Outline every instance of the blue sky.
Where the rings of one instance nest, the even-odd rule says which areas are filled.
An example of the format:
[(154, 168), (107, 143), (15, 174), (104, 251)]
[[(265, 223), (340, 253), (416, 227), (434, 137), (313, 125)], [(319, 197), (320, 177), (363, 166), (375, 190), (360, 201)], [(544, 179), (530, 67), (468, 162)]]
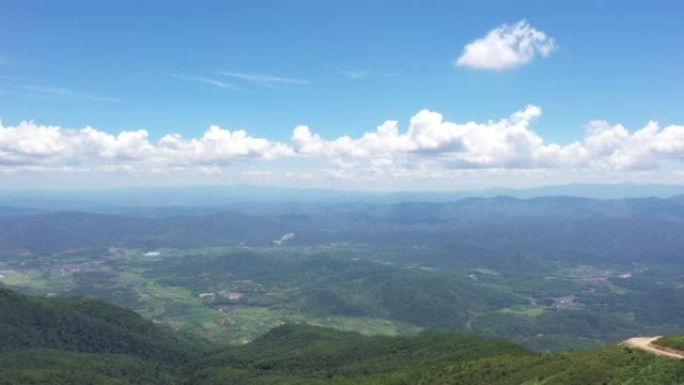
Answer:
[[(2, 7), (4, 33), (0, 34), (0, 181), (4, 186), (54, 186), (70, 181), (124, 185), (145, 183), (176, 184), (270, 183), (349, 188), (415, 189), (417, 179), (425, 189), (457, 189), (461, 187), (599, 181), (678, 182), (684, 149), (676, 146), (684, 119), (684, 23), (680, 22), (684, 7), (673, 1), (514, 1), (464, 2), (442, 1), (164, 1), (8, 1)], [(541, 34), (530, 57), (488, 67), (482, 60), (456, 65), (468, 47), (498, 28), (503, 36), (512, 31)], [(397, 121), (399, 135), (408, 133), (411, 119), (426, 109), (459, 127), (442, 126), (398, 140), (388, 153), (364, 143), (334, 142), (345, 135), (356, 141), (387, 121)], [(230, 133), (244, 129), (248, 144), (229, 135), (210, 150), (201, 139), (213, 124)], [(83, 148), (77, 134), (87, 126), (115, 141), (97, 135), (96, 150), (73, 154)], [(658, 132), (650, 135), (646, 154), (631, 135), (652, 121), (658, 122)], [(500, 135), (464, 134), (462, 124), (477, 122), (481, 131), (505, 118)], [(161, 152), (160, 139), (173, 134), (182, 135), (186, 150)], [(307, 125), (309, 143), (318, 135), (325, 143), (313, 147), (292, 141), (294, 128)], [(522, 129), (537, 150), (510, 144), (510, 132)], [(521, 126), (510, 116), (532, 105), (541, 110)], [(145, 131), (144, 143), (135, 145), (120, 141), (119, 133)], [(420, 142), (420, 135), (433, 135), (434, 143)]]

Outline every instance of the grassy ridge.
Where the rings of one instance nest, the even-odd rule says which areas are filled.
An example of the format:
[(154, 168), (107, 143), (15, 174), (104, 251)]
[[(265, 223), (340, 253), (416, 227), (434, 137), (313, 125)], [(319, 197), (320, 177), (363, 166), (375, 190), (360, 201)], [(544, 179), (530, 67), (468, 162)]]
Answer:
[(183, 377), (185, 384), (219, 384), (226, 383), (244, 385), (267, 384), (294, 384), (307, 385), (330, 384), (369, 384), (392, 385), (420, 384), (443, 385), (505, 385), (534, 384), (573, 385), (600, 384), (663, 385), (684, 383), (684, 361), (659, 357), (645, 352), (614, 345), (589, 350), (548, 354), (535, 354), (505, 342), (484, 340), (464, 335), (440, 335), (411, 338), (381, 337), (367, 337), (323, 329), (298, 326), (285, 326), (242, 348), (234, 348), (195, 362), (186, 368)]
[(497, 357), (445, 366), (436, 371), (427, 371), (420, 374), (416, 379), (423, 383), (436, 384), (503, 385), (532, 384), (573, 385), (586, 384), (612, 384), (653, 385), (682, 384), (684, 380), (684, 362), (680, 360), (663, 358), (644, 352), (616, 346), (607, 346), (591, 350), (526, 357)]
[[(3, 288), (0, 292), (0, 384), (201, 384), (262, 385), (266, 384), (333, 385), (369, 384), (390, 385), (424, 384), (441, 385), (488, 385), (549, 384), (557, 385), (612, 384), (683, 384), (684, 360), (669, 359), (619, 346), (607, 346), (590, 350), (548, 354), (533, 353), (511, 343), (461, 334), (436, 334), (413, 337), (365, 336), (360, 334), (306, 325), (283, 325), (244, 346), (223, 348), (209, 353), (206, 342), (186, 338), (143, 319), (132, 312), (91, 300), (69, 299), (49, 299), (20, 295)], [(683, 336), (668, 336), (669, 340), (684, 340)]]
[(234, 369), (252, 371), (262, 376), (275, 374), (293, 376), (305, 376), (319, 378), (375, 376), (418, 367), (428, 367), (449, 362), (506, 354), (517, 355), (527, 355), (531, 353), (513, 344), (499, 340), (485, 340), (474, 336), (459, 334), (439, 334), (417, 337), (362, 336), (360, 334), (304, 325), (284, 325), (273, 330), (262, 337), (245, 346), (229, 348), (224, 351), (193, 363), (189, 371), (196, 376), (209, 372), (220, 372), (221, 368), (229, 367)]
[(0, 384), (20, 384), (24, 383), (39, 384), (147, 384), (172, 383), (171, 367), (158, 361), (144, 360), (134, 357), (123, 355), (78, 353), (61, 350), (43, 349), (23, 349), (16, 351), (8, 352), (0, 354)]
[(682, 351), (684, 351), (684, 336), (680, 335), (669, 335), (660, 338), (653, 342), (655, 344), (667, 348)]

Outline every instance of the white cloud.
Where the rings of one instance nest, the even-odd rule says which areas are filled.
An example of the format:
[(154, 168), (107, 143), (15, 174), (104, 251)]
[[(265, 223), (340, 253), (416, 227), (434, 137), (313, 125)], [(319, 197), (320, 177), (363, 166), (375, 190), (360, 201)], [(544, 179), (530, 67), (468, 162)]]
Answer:
[(121, 99), (104, 96), (85, 93), (72, 90), (67, 88), (41, 85), (23, 85), (16, 87), (20, 89), (28, 92), (34, 96), (45, 97), (71, 97), (101, 101), (106, 101), (121, 102)]
[(594, 121), (587, 125), (588, 133), (582, 144), (594, 167), (612, 170), (626, 170), (654, 169), (670, 161), (684, 161), (684, 126), (671, 125), (661, 130), (657, 122), (650, 122), (643, 128), (631, 134), (623, 125), (612, 125), (603, 121)]
[(226, 89), (233, 89), (238, 90), (239, 88), (225, 82), (220, 81), (212, 78), (203, 77), (199, 76), (187, 76), (175, 74), (170, 74), (170, 76), (180, 79), (197, 82), (210, 85), (216, 87)]
[(178, 134), (167, 134), (155, 144), (150, 142), (148, 132), (144, 130), (124, 131), (114, 135), (88, 127), (79, 130), (67, 129), (56, 126), (44, 126), (29, 122), (23, 122), (15, 127), (5, 127), (0, 123), (0, 165), (18, 167), (41, 166), (47, 167), (85, 165), (92, 168), (102, 167), (107, 171), (129, 169), (148, 171), (155, 169), (170, 170), (174, 167), (190, 167), (203, 168), (228, 165), (230, 162), (248, 159), (272, 159), (293, 154), (289, 146), (250, 136), (243, 130), (230, 131), (216, 126), (210, 127), (201, 138), (186, 139)]
[(355, 70), (353, 71), (342, 71), (342, 75), (348, 78), (353, 80), (357, 80), (365, 78), (369, 76), (370, 75), (370, 71), (366, 70)]
[(605, 122), (590, 122), (584, 139), (568, 144), (548, 143), (530, 127), (533, 121), (542, 114), (542, 108), (531, 105), (505, 119), (483, 123), (470, 122), (460, 123), (445, 121), (441, 114), (427, 110), (422, 110), (412, 117), (406, 132), (400, 132), (397, 121), (388, 121), (378, 127), (375, 131), (367, 132), (357, 138), (343, 136), (327, 141), (304, 126), (296, 127), (291, 139), (293, 151), (300, 156), (327, 158), (340, 169), (365, 168), (375, 173), (380, 169), (410, 169), (428, 162), (432, 171), (437, 168), (456, 169), (588, 169), (598, 171), (616, 171), (654, 169), (665, 166), (669, 163), (684, 160), (684, 126), (669, 126), (662, 130), (653, 121), (638, 131), (632, 133), (620, 125), (611, 126)]
[(258, 85), (277, 88), (278, 86), (285, 85), (310, 84), (310, 81), (303, 79), (268, 75), (266, 74), (246, 73), (240, 72), (218, 71), (219, 74), (241, 80), (251, 82)]
[[(388, 121), (356, 137), (344, 136), (327, 139), (303, 125), (295, 127), (289, 141), (281, 142), (252, 136), (243, 130), (228, 130), (213, 125), (198, 137), (187, 138), (175, 133), (166, 134), (154, 143), (146, 130), (126, 131), (112, 134), (89, 127), (74, 129), (23, 122), (15, 126), (0, 125), (0, 171), (4, 173), (18, 171), (82, 172), (159, 174), (180, 172), (213, 177), (233, 168), (243, 178), (283, 178), (295, 180), (292, 173), (298, 170), (310, 180), (325, 178), (357, 180), (412, 180), (466, 178), (487, 173), (494, 175), (525, 175), (530, 178), (557, 172), (611, 176), (620, 173), (678, 171), (684, 169), (684, 126), (671, 125), (663, 128), (653, 121), (636, 131), (601, 121), (589, 122), (583, 139), (567, 144), (548, 142), (531, 127), (543, 112), (540, 107), (531, 105), (498, 121), (457, 123), (446, 120), (439, 112), (423, 110), (413, 116), (404, 130), (397, 121)], [(266, 164), (276, 167), (271, 171)]]
[(548, 165), (552, 163), (553, 156), (560, 151), (554, 147), (544, 145), (542, 138), (528, 128), (530, 122), (542, 113), (538, 106), (529, 106), (522, 111), (513, 114), (511, 118), (483, 124), (472, 122), (461, 124), (444, 121), (441, 114), (427, 110), (422, 110), (411, 119), (408, 129), (405, 133), (400, 133), (397, 121), (388, 121), (381, 125), (374, 131), (365, 133), (358, 140), (345, 136), (327, 142), (316, 134), (312, 134), (308, 127), (302, 126), (295, 128), (292, 138), (293, 146), (296, 154), (334, 158), (363, 158), (375, 160), (376, 164), (387, 163), (396, 156), (431, 157), (440, 158), (448, 167), (465, 168), (523, 167), (532, 167)]
[(461, 56), (453, 64), (459, 66), (490, 70), (501, 70), (518, 66), (530, 62), (536, 55), (547, 56), (556, 48), (555, 39), (548, 37), (545, 33), (534, 28), (524, 20), (512, 25), (504, 24), (488, 32), (486, 36), (478, 39), (466, 45)]
[(227, 164), (234, 160), (251, 158), (274, 159), (291, 154), (291, 149), (285, 145), (271, 142), (267, 139), (250, 137), (244, 130), (231, 131), (212, 125), (201, 138), (185, 139), (178, 134), (170, 134), (161, 138), (157, 147), (158, 156), (168, 163), (187, 164)]
[(346, 71), (341, 71), (340, 74), (345, 77), (351, 80), (360, 80), (374, 78), (372, 79), (385, 78), (393, 78), (399, 76), (399, 72), (375, 72), (368, 70), (350, 70)]

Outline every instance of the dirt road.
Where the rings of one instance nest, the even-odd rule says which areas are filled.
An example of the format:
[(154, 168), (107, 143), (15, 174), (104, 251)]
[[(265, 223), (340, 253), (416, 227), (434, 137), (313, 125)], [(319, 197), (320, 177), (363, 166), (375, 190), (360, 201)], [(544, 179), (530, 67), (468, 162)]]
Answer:
[(684, 359), (684, 353), (680, 353), (662, 348), (651, 343), (661, 337), (657, 336), (655, 337), (639, 337), (631, 338), (621, 343), (625, 346), (629, 347), (643, 350), (654, 354), (659, 356), (675, 358)]

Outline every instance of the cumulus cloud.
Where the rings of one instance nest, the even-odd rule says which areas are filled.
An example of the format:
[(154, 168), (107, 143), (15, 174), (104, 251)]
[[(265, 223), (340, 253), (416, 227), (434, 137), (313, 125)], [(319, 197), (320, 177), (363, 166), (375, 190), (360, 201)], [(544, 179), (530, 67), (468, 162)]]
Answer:
[(427, 110), (422, 110), (412, 117), (407, 131), (401, 133), (397, 121), (388, 121), (381, 125), (374, 131), (366, 133), (356, 140), (346, 136), (328, 141), (313, 133), (305, 125), (295, 128), (292, 138), (293, 148), (297, 154), (322, 156), (330, 158), (361, 158), (372, 159), (375, 165), (389, 164), (395, 156), (434, 157), (441, 159), (449, 167), (461, 168), (532, 167), (548, 166), (560, 161), (559, 156), (568, 157), (570, 149), (554, 145), (545, 145), (543, 139), (534, 132), (528, 129), (529, 124), (541, 114), (541, 108), (532, 105), (506, 119), (497, 122), (481, 123), (470, 122), (461, 124), (445, 121), (441, 114)]
[(587, 125), (587, 133), (582, 146), (594, 166), (605, 169), (624, 170), (634, 170), (658, 168), (662, 164), (671, 161), (684, 161), (684, 126), (670, 125), (661, 130), (657, 122), (650, 122), (641, 129), (631, 133), (621, 125), (612, 125), (604, 121), (594, 121)]
[(0, 122), (0, 165), (31, 166), (84, 165), (105, 170), (133, 169), (140, 170), (165, 169), (169, 170), (173, 167), (193, 167), (204, 168), (219, 165), (226, 165), (233, 161), (248, 159), (272, 159), (292, 154), (290, 147), (261, 138), (250, 137), (244, 130), (230, 131), (213, 125), (199, 138), (184, 139), (180, 134), (167, 134), (156, 143), (150, 142), (148, 132), (144, 130), (124, 131), (114, 135), (88, 127), (78, 130), (59, 127), (38, 125), (33, 122), (23, 122), (15, 127), (4, 127)]
[[(252, 165), (288, 159), (308, 167), (301, 171), (313, 179), (318, 174), (334, 179), (393, 178), (440, 178), (450, 172), (487, 171), (518, 172), (541, 170), (582, 170), (603, 173), (665, 169), (678, 170), (684, 160), (684, 126), (671, 125), (662, 128), (654, 121), (633, 132), (622, 126), (600, 121), (589, 122), (584, 137), (574, 142), (565, 144), (548, 142), (531, 127), (542, 114), (540, 106), (530, 105), (506, 118), (485, 122), (451, 122), (435, 111), (423, 110), (414, 115), (403, 130), (397, 121), (386, 121), (375, 129), (354, 137), (348, 136), (326, 139), (304, 125), (296, 126), (289, 141), (281, 142), (252, 136), (243, 130), (229, 130), (213, 125), (198, 137), (187, 138), (175, 133), (166, 134), (154, 143), (146, 130), (124, 131), (112, 134), (89, 127), (74, 129), (23, 122), (15, 126), (0, 125), (0, 172), (19, 171), (153, 173), (194, 172), (199, 175), (216, 175), (238, 163)], [(247, 178), (275, 178), (285, 174), (260, 167), (240, 173)]]
[(266, 139), (251, 137), (243, 130), (230, 131), (216, 126), (211, 126), (201, 138), (184, 139), (180, 134), (170, 134), (161, 138), (157, 147), (158, 156), (168, 162), (184, 164), (211, 163), (225, 164), (238, 159), (254, 158), (273, 159), (291, 154), (292, 150), (286, 145), (272, 142)]
[(566, 144), (548, 142), (530, 127), (542, 113), (540, 106), (530, 105), (524, 109), (514, 113), (508, 118), (482, 123), (473, 122), (457, 123), (446, 121), (441, 114), (433, 111), (423, 110), (412, 117), (405, 132), (400, 132), (398, 121), (388, 121), (357, 138), (345, 136), (327, 140), (314, 133), (306, 126), (296, 126), (291, 139), (292, 151), (299, 156), (320, 157), (328, 159), (337, 167), (336, 171), (364, 168), (369, 172), (377, 174), (382, 170), (404, 170), (428, 163), (431, 170), (439, 168), (467, 170), (472, 169), (589, 169), (601, 171), (620, 171), (656, 169), (674, 161), (684, 161), (684, 126), (670, 125), (661, 130), (657, 123), (651, 122), (641, 129), (632, 133), (620, 125), (611, 125), (606, 122), (596, 121), (588, 124), (586, 134), (581, 140)]
[(486, 36), (478, 39), (466, 45), (461, 56), (453, 63), (458, 66), (489, 70), (502, 70), (522, 65), (531, 61), (535, 56), (540, 55), (544, 57), (548, 56), (556, 47), (554, 39), (548, 36), (543, 32), (536, 29), (524, 20), (512, 25), (504, 24), (488, 32)]

